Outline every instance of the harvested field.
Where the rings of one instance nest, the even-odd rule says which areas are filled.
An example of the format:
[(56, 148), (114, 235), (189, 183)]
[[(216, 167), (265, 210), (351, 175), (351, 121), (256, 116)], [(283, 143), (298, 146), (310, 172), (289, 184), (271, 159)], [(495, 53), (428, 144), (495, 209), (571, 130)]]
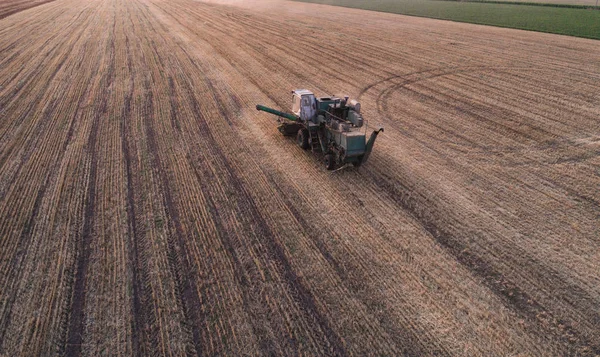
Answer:
[(42, 4), (49, 2), (54, 0), (0, 0), (0, 19), (1, 19), (16, 13)]
[[(301, 3), (271, 1), (111, 0), (58, 0), (0, 19), (0, 355), (277, 355), (546, 355), (600, 355), (600, 110), (600, 47), (598, 41)], [(359, 168), (327, 172), (318, 158), (278, 133), (274, 117), (254, 110), (257, 103), (289, 110), (289, 90), (308, 87), (318, 94), (347, 94), (360, 100), (368, 123), (385, 125), (368, 163)]]

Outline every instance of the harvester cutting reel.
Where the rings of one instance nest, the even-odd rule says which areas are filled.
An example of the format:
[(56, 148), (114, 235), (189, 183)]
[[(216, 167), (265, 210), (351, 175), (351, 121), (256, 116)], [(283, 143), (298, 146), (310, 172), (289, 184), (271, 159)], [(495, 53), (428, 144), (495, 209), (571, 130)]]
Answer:
[(360, 103), (355, 100), (350, 100), (347, 96), (342, 98), (334, 97), (317, 97), (311, 92), (307, 90), (293, 90), (292, 95), (292, 114), (283, 112), (261, 105), (256, 106), (257, 110), (267, 112), (278, 116), (279, 130), (285, 136), (296, 136), (297, 144), (305, 150), (311, 149), (312, 152), (324, 154), (324, 164), (328, 170), (332, 170), (336, 167), (351, 164), (357, 167), (366, 162), (372, 150), (377, 135), (385, 129), (381, 128), (373, 131), (367, 142), (365, 130), (363, 128), (364, 121), (360, 109)]

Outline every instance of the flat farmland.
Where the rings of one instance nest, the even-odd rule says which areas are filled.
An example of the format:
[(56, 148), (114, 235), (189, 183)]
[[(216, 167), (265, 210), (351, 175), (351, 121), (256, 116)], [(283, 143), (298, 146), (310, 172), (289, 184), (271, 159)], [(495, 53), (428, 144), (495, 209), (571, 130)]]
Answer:
[(0, 0), (0, 19), (11, 15), (16, 13), (54, 0)]
[[(310, 355), (595, 356), (600, 354), (600, 52), (599, 41), (302, 3), (272, 1), (106, 0), (58, 0), (14, 13), (0, 20), (0, 356), (33, 355)], [(280, 109), (290, 109), (290, 90), (307, 87), (319, 95), (346, 94), (359, 100), (370, 126), (384, 125), (368, 163), (329, 173), (318, 156), (306, 152), (277, 131), (275, 118), (254, 108), (259, 103)]]

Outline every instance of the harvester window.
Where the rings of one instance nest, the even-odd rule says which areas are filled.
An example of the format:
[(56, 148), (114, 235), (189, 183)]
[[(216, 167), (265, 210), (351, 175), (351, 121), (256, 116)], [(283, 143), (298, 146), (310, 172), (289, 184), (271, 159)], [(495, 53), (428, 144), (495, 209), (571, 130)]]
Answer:
[(301, 98), (299, 96), (295, 95), (293, 97), (293, 101), (292, 112), (298, 115), (300, 111), (300, 102)]

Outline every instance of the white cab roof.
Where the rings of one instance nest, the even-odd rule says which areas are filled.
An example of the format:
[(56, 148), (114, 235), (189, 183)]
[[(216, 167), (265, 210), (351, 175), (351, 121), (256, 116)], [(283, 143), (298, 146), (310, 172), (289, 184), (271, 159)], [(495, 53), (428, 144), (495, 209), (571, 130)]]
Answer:
[(304, 89), (298, 89), (291, 92), (294, 93), (300, 96), (307, 95), (314, 95), (311, 91)]

